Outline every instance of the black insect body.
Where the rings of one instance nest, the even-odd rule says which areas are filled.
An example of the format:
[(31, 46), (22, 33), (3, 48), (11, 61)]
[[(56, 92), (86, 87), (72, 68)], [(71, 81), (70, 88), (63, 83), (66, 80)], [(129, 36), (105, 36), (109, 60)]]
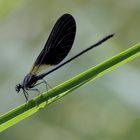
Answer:
[[(40, 53), (35, 62), (31, 70), (25, 77), (22, 83), (23, 84), (17, 84), (15, 88), (18, 93), (22, 88), (25, 97), (27, 102), (28, 100), (28, 90), (33, 90), (38, 92), (39, 94), (39, 90), (34, 88), (36, 86), (42, 83), (44, 83), (47, 85), (46, 81), (42, 79), (45, 77), (45, 76), (56, 70), (84, 53), (97, 46), (104, 42), (110, 38), (113, 37), (113, 34), (107, 36), (95, 44), (87, 48), (71, 58), (63, 63), (62, 64), (58, 65), (61, 62), (67, 55), (71, 49), (75, 38), (76, 30), (76, 23), (72, 15), (68, 14), (64, 14), (59, 18), (54, 26), (46, 43), (43, 49)], [(40, 74), (41, 71), (48, 67), (52, 66), (57, 64), (58, 66), (49, 71), (45, 73)], [(36, 83), (40, 80), (43, 80), (39, 83)]]

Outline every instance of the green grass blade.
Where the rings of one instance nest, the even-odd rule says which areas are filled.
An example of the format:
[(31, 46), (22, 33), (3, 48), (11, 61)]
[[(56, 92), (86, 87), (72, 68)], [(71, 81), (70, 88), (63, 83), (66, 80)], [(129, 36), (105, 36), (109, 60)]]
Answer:
[[(20, 106), (1, 116), (0, 117), (0, 132), (19, 122), (24, 119), (33, 114), (42, 108), (43, 108), (47, 105), (55, 101), (69, 93), (74, 90), (82, 86), (91, 81), (96, 79), (101, 76), (114, 69), (117, 67), (122, 65), (139, 56), (140, 56), (140, 44), (138, 44), (134, 46), (104, 62), (82, 73), (69, 80), (54, 88), (48, 91), (48, 92), (49, 93), (45, 92), (40, 96), (35, 98), (28, 102), (28, 104), (26, 103)], [(36, 102), (39, 105), (37, 106), (36, 107)]]

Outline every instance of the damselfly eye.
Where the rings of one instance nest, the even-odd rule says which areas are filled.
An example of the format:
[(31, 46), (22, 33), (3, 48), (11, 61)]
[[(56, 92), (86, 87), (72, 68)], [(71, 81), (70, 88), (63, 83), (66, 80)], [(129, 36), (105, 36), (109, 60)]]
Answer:
[(15, 86), (15, 90), (19, 93), (20, 89), (21, 89), (21, 85), (19, 84)]

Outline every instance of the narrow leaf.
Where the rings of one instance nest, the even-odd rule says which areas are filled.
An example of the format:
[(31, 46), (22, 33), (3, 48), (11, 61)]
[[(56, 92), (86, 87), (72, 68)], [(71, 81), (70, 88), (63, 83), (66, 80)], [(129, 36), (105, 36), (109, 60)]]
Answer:
[[(41, 96), (39, 96), (24, 104), (20, 106), (1, 116), (0, 117), (0, 132), (19, 122), (24, 119), (33, 114), (42, 108), (43, 108), (46, 106), (62, 97), (76, 89), (84, 85), (89, 82), (94, 80), (119, 66), (120, 66), (139, 56), (140, 56), (140, 44), (138, 44), (134, 46), (104, 62), (82, 73), (67, 81), (52, 89), (47, 92), (42, 93)], [(38, 106), (35, 105), (38, 104)]]

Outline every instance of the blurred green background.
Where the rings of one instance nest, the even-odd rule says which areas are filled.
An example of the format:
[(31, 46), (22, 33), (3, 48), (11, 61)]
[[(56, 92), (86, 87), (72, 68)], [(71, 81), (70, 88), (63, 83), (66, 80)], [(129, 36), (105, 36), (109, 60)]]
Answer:
[[(69, 55), (65, 60), (72, 56), (81, 50), (91, 45), (103, 37), (111, 33), (116, 33), (115, 37), (99, 47), (87, 53), (53, 73), (45, 78), (49, 84), (53, 87), (85, 70), (94, 66), (99, 63), (124, 50), (139, 42), (140, 42), (140, 7), (140, 0), (69, 0), (70, 1), (62, 0), (57, 1), (51, 0), (0, 0), (0, 88), (1, 92), (0, 97), (0, 113), (1, 115), (6, 112), (25, 102), (25, 99), (22, 93), (17, 94), (14, 89), (15, 85), (23, 80), (24, 76), (28, 73), (37, 56), (43, 47), (50, 32), (57, 19), (64, 13), (70, 13), (75, 17), (77, 24), (77, 32), (75, 42)], [(140, 62), (139, 64), (140, 57), (131, 62), (113, 71), (93, 82), (75, 91), (71, 94), (54, 103), (37, 113), (12, 127), (0, 134), (0, 140), (13, 140), (17, 139), (22, 140), (61, 140), (65, 139), (70, 140), (140, 140)], [(46, 90), (42, 86), (38, 88), (42, 91)], [(37, 95), (31, 92), (30, 97), (36, 96)]]

